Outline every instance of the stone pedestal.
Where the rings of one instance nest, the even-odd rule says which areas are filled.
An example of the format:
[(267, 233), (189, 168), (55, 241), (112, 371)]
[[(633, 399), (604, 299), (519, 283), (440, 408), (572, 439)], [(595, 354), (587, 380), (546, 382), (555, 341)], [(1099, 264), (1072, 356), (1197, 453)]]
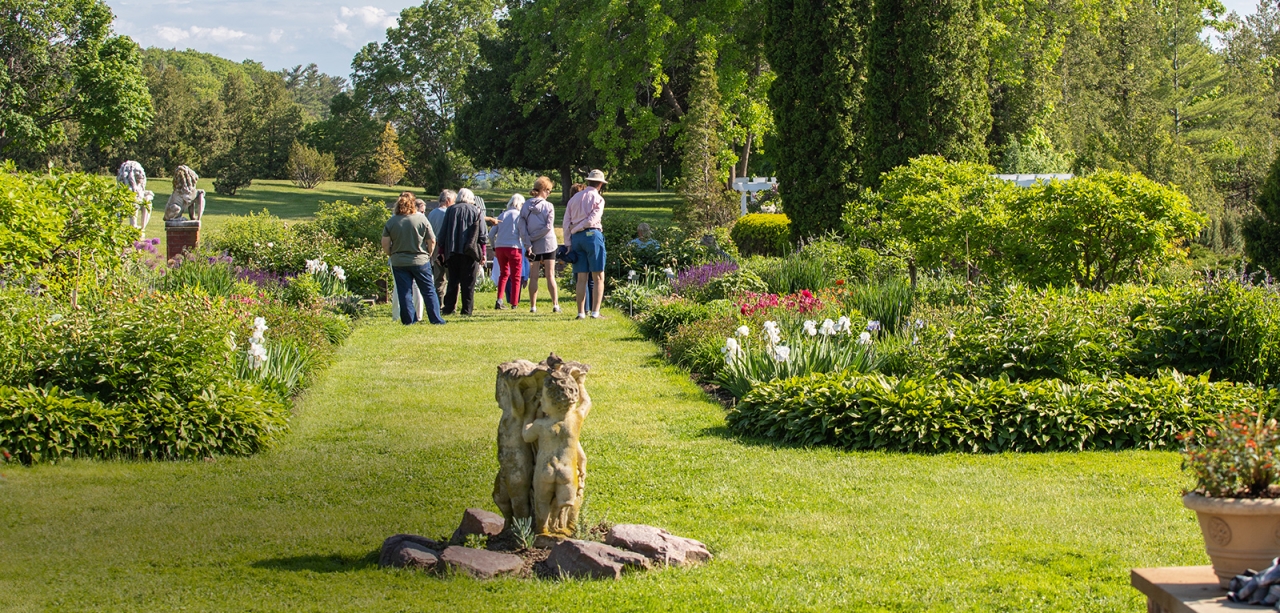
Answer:
[(187, 251), (195, 251), (198, 244), (201, 224), (200, 220), (170, 220), (165, 223), (166, 231), (166, 260), (171, 259)]
[(1265, 611), (1263, 607), (1229, 602), (1226, 597), (1226, 590), (1220, 587), (1212, 566), (1201, 566), (1131, 569), (1131, 585), (1147, 597), (1147, 613), (1211, 613), (1242, 610)]

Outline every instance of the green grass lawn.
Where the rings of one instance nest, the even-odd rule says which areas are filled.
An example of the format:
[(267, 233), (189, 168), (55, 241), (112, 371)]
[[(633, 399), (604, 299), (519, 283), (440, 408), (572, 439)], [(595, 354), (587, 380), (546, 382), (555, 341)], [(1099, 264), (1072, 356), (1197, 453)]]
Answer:
[[(393, 202), (402, 191), (409, 190), (429, 202), (437, 199), (438, 194), (425, 194), (420, 188), (357, 183), (327, 182), (311, 190), (302, 189), (285, 180), (257, 180), (233, 197), (215, 194), (212, 179), (201, 179), (197, 185), (206, 191), (206, 208), (202, 226), (202, 234), (215, 231), (222, 227), (230, 216), (267, 210), (274, 215), (289, 220), (300, 220), (312, 217), (322, 201), (344, 200), (358, 203), (364, 198)], [(606, 192), (606, 216), (610, 210), (625, 210), (640, 214), (652, 220), (666, 222), (671, 219), (671, 206), (678, 197), (674, 192)], [(164, 207), (172, 188), (171, 179), (151, 178), (147, 187), (156, 193), (151, 219), (146, 230), (146, 237), (161, 239), (160, 253), (164, 254)], [(511, 193), (481, 190), (477, 193), (485, 199), (487, 208), (503, 208)]]
[[(736, 438), (725, 430), (723, 411), (681, 372), (663, 363), (654, 345), (638, 338), (631, 323), (614, 311), (606, 321), (573, 321), (570, 316), (477, 310), (479, 316), (438, 327), (403, 327), (382, 316), (359, 328), (314, 387), (298, 401), (291, 431), (275, 449), (254, 457), (190, 463), (73, 461), (30, 468), (6, 466), (0, 492), (0, 611), (194, 610), (555, 611), (1143, 611), (1141, 596), (1127, 585), (1129, 567), (1208, 563), (1194, 517), (1178, 500), (1186, 479), (1173, 452), (966, 455), (910, 455), (795, 448)], [(513, 358), (541, 359), (552, 351), (593, 366), (587, 382), (595, 404), (581, 436), (589, 460), (585, 520), (649, 523), (706, 542), (718, 557), (707, 566), (626, 576), (618, 582), (447, 579), (376, 568), (376, 551), (384, 537), (403, 531), (441, 537), (452, 532), (465, 506), (495, 509), (490, 496), (495, 468), (495, 364)]]

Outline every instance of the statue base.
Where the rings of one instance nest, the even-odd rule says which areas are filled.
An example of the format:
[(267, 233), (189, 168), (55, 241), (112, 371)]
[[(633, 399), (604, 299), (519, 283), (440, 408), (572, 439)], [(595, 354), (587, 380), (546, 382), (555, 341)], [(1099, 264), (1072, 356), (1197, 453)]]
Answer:
[(166, 232), (166, 259), (172, 259), (176, 256), (188, 251), (195, 251), (198, 245), (201, 225), (200, 220), (167, 220), (165, 224)]

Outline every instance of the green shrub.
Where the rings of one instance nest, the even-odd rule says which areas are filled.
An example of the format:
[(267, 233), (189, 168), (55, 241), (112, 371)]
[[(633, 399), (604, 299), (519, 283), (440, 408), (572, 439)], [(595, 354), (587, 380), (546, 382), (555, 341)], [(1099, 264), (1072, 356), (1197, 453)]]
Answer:
[[(174, 293), (145, 292), (134, 296), (108, 296), (75, 310), (49, 298), (16, 306), (21, 311), (37, 305), (44, 315), (30, 319), (26, 343), (14, 356), (13, 367), (0, 371), (0, 384), (15, 386), (57, 387), (111, 404), (137, 402), (157, 394), (168, 394), (185, 402), (203, 390), (210, 382), (224, 379), (232, 362), (230, 334), (237, 325), (236, 313), (226, 301), (188, 288)], [(0, 304), (0, 311), (10, 311), (13, 306)]]
[(832, 279), (840, 279), (852, 282), (868, 280), (873, 275), (878, 257), (874, 251), (864, 248), (852, 248), (842, 239), (832, 233), (823, 236), (804, 243), (799, 250), (802, 256), (822, 261), (825, 269)]
[(693, 321), (679, 326), (666, 339), (663, 345), (669, 361), (707, 379), (714, 378), (724, 365), (724, 354), (722, 350), (726, 338), (732, 336), (739, 324), (737, 318), (729, 316), (722, 316)]
[(62, 292), (64, 284), (89, 274), (108, 277), (121, 269), (123, 261), (120, 256), (139, 236), (138, 230), (121, 221), (134, 213), (134, 194), (110, 177), (78, 173), (55, 172), (51, 174), (17, 173), (11, 163), (0, 164), (0, 282), (24, 285), (38, 284)]
[(186, 403), (179, 401), (171, 395), (157, 392), (129, 402), (111, 405), (52, 387), (48, 388), (0, 386), (0, 446), (11, 452), (18, 461), (29, 464), (73, 457), (134, 458), (157, 460), (196, 459), (220, 455), (248, 455), (261, 450), (287, 430), (287, 410), (278, 396), (252, 384), (233, 382), (208, 386)]
[(1214, 378), (1265, 385), (1280, 384), (1280, 296), (1266, 287), (1247, 287), (1230, 280), (1169, 286), (1119, 286), (1105, 292), (1064, 289), (1031, 290), (1016, 286), (1002, 289), (984, 311), (959, 318), (954, 339), (947, 343), (944, 369), (955, 374), (986, 377), (1004, 375), (1020, 380), (1050, 378), (1083, 381), (1102, 376), (1152, 376), (1163, 368), (1193, 374), (1212, 373)]
[(739, 252), (743, 255), (783, 256), (792, 252), (790, 222), (785, 214), (752, 213), (742, 217), (736, 222), (731, 232), (731, 237)]
[[(371, 231), (367, 227), (347, 224), (349, 208), (339, 207), (325, 221), (326, 226), (344, 231), (351, 244), (334, 237), (318, 223), (306, 222), (289, 223), (264, 211), (241, 216), (232, 216), (220, 230), (211, 233), (205, 240), (205, 248), (231, 256), (235, 264), (250, 269), (285, 275), (305, 272), (307, 260), (321, 259), (330, 266), (340, 266), (346, 271), (348, 290), (360, 296), (371, 296), (379, 293), (378, 281), (387, 281), (390, 274), (387, 260), (378, 243), (370, 243), (363, 240), (361, 233)], [(357, 210), (357, 220), (374, 216), (373, 205)], [(380, 242), (381, 225), (377, 230)]]
[(768, 291), (768, 285), (754, 272), (744, 269), (740, 269), (710, 280), (702, 289), (700, 300), (734, 300), (748, 293), (764, 293)]
[(251, 186), (255, 173), (251, 166), (247, 164), (234, 163), (223, 166), (219, 171), (219, 176), (213, 182), (215, 192), (220, 195), (235, 196), (240, 189)]
[(321, 201), (313, 222), (316, 227), (350, 247), (355, 248), (367, 245), (380, 246), (382, 233), (385, 225), (392, 213), (384, 201), (372, 201), (366, 197), (360, 204), (352, 204), (342, 200), (331, 202)]
[(322, 295), (320, 284), (312, 274), (304, 273), (293, 278), (285, 285), (282, 296), (286, 303), (299, 309), (314, 309), (320, 304)]
[(1137, 174), (1103, 171), (1089, 176), (1066, 181), (1054, 181), (1012, 191), (1007, 203), (1008, 217), (1002, 235), (1001, 251), (1016, 278), (1036, 286), (1073, 284), (1094, 289), (1102, 289), (1114, 284), (1145, 279), (1162, 265), (1180, 256), (1180, 247), (1196, 235), (1208, 219), (1193, 210), (1187, 197), (1174, 187), (1166, 187)]
[(312, 189), (324, 182), (331, 180), (336, 172), (336, 167), (333, 153), (321, 153), (315, 149), (295, 141), (292, 145), (286, 167), (286, 171), (290, 179), (299, 187), (306, 189)]
[(695, 303), (684, 299), (676, 298), (660, 304), (644, 314), (639, 321), (639, 332), (650, 340), (661, 341), (665, 339), (682, 325), (715, 317), (715, 316), (733, 314), (733, 305), (721, 301), (705, 304)]
[(740, 433), (788, 443), (906, 452), (1075, 451), (1089, 449), (1160, 449), (1177, 447), (1179, 434), (1210, 428), (1221, 412), (1259, 405), (1273, 412), (1280, 403), (1280, 392), (1174, 374), (1148, 379), (1130, 377), (1073, 385), (1055, 379), (1019, 383), (1004, 379), (897, 378), (880, 375), (820, 374), (756, 385), (726, 417), (731, 428)]

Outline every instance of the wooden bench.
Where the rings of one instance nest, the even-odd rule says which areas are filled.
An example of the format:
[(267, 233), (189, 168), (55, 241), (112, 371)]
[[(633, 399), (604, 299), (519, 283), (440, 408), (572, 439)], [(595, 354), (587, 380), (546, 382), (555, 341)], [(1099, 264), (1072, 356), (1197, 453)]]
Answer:
[(1131, 585), (1147, 596), (1147, 613), (1207, 613), (1225, 611), (1268, 611), (1270, 607), (1255, 606), (1227, 601), (1225, 588), (1221, 588), (1211, 566), (1200, 566), (1131, 569)]

